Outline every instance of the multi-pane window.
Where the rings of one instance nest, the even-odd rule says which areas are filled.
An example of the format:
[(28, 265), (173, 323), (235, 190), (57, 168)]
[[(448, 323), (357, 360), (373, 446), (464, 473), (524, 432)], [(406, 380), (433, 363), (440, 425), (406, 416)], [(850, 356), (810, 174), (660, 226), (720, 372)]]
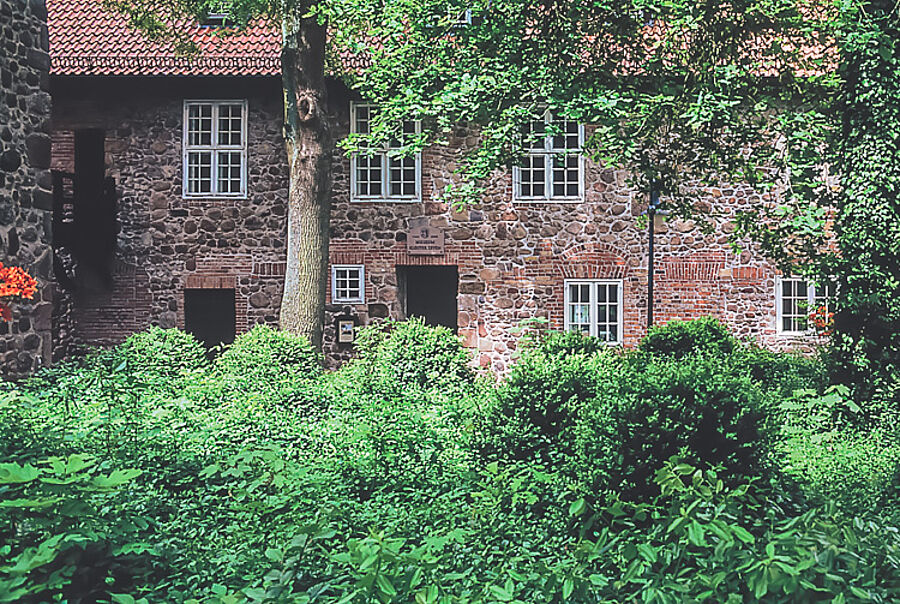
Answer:
[(247, 154), (246, 149), (246, 124), (247, 106), (245, 101), (186, 101), (184, 105), (184, 132), (183, 136), (184, 166), (183, 193), (185, 197), (240, 197), (246, 195)]
[(779, 278), (777, 285), (777, 317), (778, 331), (782, 333), (801, 333), (810, 330), (810, 314), (824, 308), (825, 314), (829, 312), (829, 300), (831, 293), (830, 288), (827, 284), (817, 285), (800, 278), (790, 277), (792, 278)]
[(332, 303), (362, 304), (365, 300), (365, 292), (364, 265), (334, 265), (332, 268)]
[(565, 311), (564, 326), (567, 331), (577, 331), (611, 343), (620, 343), (622, 339), (622, 281), (590, 280), (566, 280), (565, 285)]
[[(361, 146), (358, 152), (351, 157), (351, 175), (352, 199), (358, 200), (384, 201), (388, 200), (403, 201), (414, 201), (420, 199), (421, 181), (421, 155), (405, 156), (399, 154), (399, 149), (420, 131), (420, 125), (417, 121), (405, 120), (401, 126), (401, 140), (392, 140), (384, 147), (373, 147)], [(375, 107), (371, 105), (353, 103), (351, 107), (351, 132), (364, 136), (371, 134), (371, 124), (374, 117)]]
[(526, 154), (520, 166), (514, 168), (513, 173), (515, 198), (519, 200), (534, 201), (566, 200), (579, 199), (583, 195), (582, 160), (580, 152), (583, 145), (584, 133), (583, 127), (576, 122), (557, 117), (552, 112), (546, 111), (541, 119), (534, 120), (525, 128)]

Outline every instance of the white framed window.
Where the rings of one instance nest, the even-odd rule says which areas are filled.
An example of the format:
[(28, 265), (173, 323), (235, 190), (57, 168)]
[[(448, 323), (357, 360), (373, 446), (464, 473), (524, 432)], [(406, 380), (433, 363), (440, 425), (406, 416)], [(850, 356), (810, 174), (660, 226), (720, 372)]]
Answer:
[(183, 145), (183, 197), (245, 197), (247, 193), (247, 100), (222, 100), (210, 101), (190, 100), (184, 102)]
[(525, 129), (524, 135), (527, 139), (526, 154), (521, 164), (513, 167), (513, 187), (514, 201), (577, 201), (583, 198), (584, 165), (583, 158), (580, 152), (584, 143), (584, 128), (582, 124), (557, 117), (551, 111), (546, 111), (541, 119), (533, 120)]
[(787, 334), (799, 334), (806, 333), (811, 329), (810, 320), (810, 314), (823, 307), (825, 313), (830, 312), (831, 287), (826, 284), (819, 285), (798, 277), (778, 277), (776, 281), (776, 309), (777, 329), (778, 333)]
[[(351, 201), (395, 201), (412, 202), (421, 200), (421, 153), (411, 156), (400, 156), (395, 152), (403, 145), (402, 141), (395, 140), (382, 148), (362, 148), (351, 156)], [(371, 132), (370, 125), (376, 109), (373, 105), (361, 103), (351, 103), (351, 133), (365, 135)], [(421, 127), (419, 121), (405, 120), (402, 125), (402, 133), (411, 137), (420, 133)]]
[(332, 303), (361, 304), (365, 303), (365, 269), (363, 265), (333, 265), (331, 274), (332, 276)]
[(568, 331), (576, 331), (598, 338), (611, 344), (617, 344), (623, 342), (623, 280), (566, 280), (564, 284), (565, 288), (564, 313), (564, 328)]

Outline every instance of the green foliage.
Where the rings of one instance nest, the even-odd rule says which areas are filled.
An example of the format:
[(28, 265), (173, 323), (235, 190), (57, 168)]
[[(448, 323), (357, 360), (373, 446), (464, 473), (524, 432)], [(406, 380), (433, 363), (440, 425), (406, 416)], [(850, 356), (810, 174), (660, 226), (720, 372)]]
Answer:
[(817, 359), (791, 353), (775, 353), (751, 343), (744, 344), (737, 340), (720, 321), (712, 317), (705, 317), (686, 321), (672, 321), (665, 325), (653, 327), (638, 347), (641, 352), (657, 357), (670, 357), (676, 359), (691, 355), (706, 355), (727, 359), (732, 369), (748, 377), (757, 385), (764, 389), (777, 388), (779, 396), (789, 396), (797, 389), (822, 387), (825, 381), (822, 363)]
[[(898, 532), (888, 515), (889, 433), (846, 435), (838, 428), (859, 412), (839, 399), (812, 391), (776, 405), (786, 386), (815, 387), (815, 379), (789, 375), (799, 360), (738, 345), (727, 355), (697, 349), (680, 357), (643, 351), (622, 352), (580, 337), (553, 335), (530, 345), (504, 381), (476, 380), (456, 336), (414, 321), (364, 333), (359, 360), (331, 373), (320, 372), (305, 343), (271, 330), (254, 330), (212, 364), (168, 372), (151, 368), (154, 346), (133, 348), (130, 364), (108, 362), (121, 351), (102, 352), (53, 369), (0, 395), (0, 441), (5, 461), (0, 472), (0, 594), (19, 601), (395, 602), (440, 603), (651, 601), (810, 601), (816, 598), (887, 602), (898, 598)], [(833, 456), (812, 448), (821, 436), (844, 447)]]
[[(764, 474), (762, 460), (770, 439), (770, 430), (766, 423), (770, 402), (763, 391), (732, 365), (733, 358), (696, 355), (677, 359), (662, 359), (649, 363), (637, 356), (613, 374), (614, 378), (601, 392), (596, 402), (585, 410), (584, 421), (577, 434), (580, 453), (579, 468), (589, 469), (589, 476), (596, 476), (601, 467), (623, 497), (644, 500), (655, 493), (652, 477), (664, 461), (679, 453), (703, 468), (720, 466), (727, 481)], [(592, 465), (587, 462), (591, 459), (600, 460)], [(593, 478), (587, 484), (593, 486), (597, 478)]]
[(357, 338), (358, 357), (353, 366), (359, 379), (374, 388), (394, 392), (409, 388), (452, 387), (460, 383), (470, 383), (474, 377), (470, 364), (470, 354), (462, 345), (459, 336), (447, 328), (426, 326), (422, 319), (414, 318), (405, 322), (388, 322), (361, 329)]
[(74, 454), (67, 457), (52, 457), (24, 464), (0, 462), (0, 538), (4, 544), (0, 549), (0, 602), (44, 601), (53, 594), (67, 594), (86, 599), (100, 598), (118, 590), (130, 588), (142, 570), (141, 555), (152, 554), (152, 548), (132, 541), (130, 537), (139, 526), (147, 527), (147, 520), (125, 514), (126, 508), (121, 498), (122, 490), (142, 471), (121, 469), (105, 472), (94, 457)]
[(324, 404), (309, 388), (310, 382), (322, 373), (321, 359), (306, 339), (262, 325), (258, 325), (246, 333), (242, 334), (215, 359), (213, 371), (203, 378), (199, 378), (188, 388), (192, 397), (212, 406), (220, 402), (233, 403), (251, 413), (254, 405), (280, 405), (314, 407)]
[(286, 373), (296, 374), (308, 378), (313, 378), (321, 373), (320, 358), (306, 339), (286, 332), (276, 330), (264, 325), (259, 325), (241, 335), (216, 358), (215, 365), (216, 370), (223, 374), (238, 376), (244, 375), (254, 379), (278, 379)]
[(641, 342), (639, 349), (651, 354), (665, 355), (679, 358), (699, 350), (711, 354), (729, 355), (737, 348), (738, 343), (721, 322), (712, 317), (704, 317), (699, 319), (687, 321), (672, 321), (663, 326), (653, 326)]
[(546, 333), (537, 341), (537, 345), (542, 352), (548, 356), (578, 354), (591, 355), (606, 349), (609, 345), (601, 340), (575, 331), (552, 331)]
[(896, 125), (900, 119), (900, 69), (896, 42), (900, 33), (900, 19), (893, 3), (877, 0), (842, 5), (843, 13), (834, 22), (834, 34), (839, 46), (841, 60), (838, 66), (839, 88), (833, 105), (835, 121), (828, 160), (840, 175), (841, 188), (832, 201), (836, 209), (835, 232), (840, 253), (825, 258), (819, 273), (837, 280), (834, 323), (835, 333), (832, 370), (836, 379), (852, 388), (854, 397), (871, 417), (900, 410), (900, 310), (900, 209), (896, 201), (900, 179), (900, 137)]
[(900, 489), (900, 442), (896, 420), (866, 427), (860, 420), (863, 410), (853, 401), (847, 388), (842, 386), (832, 386), (823, 394), (801, 389), (782, 404), (782, 437), (777, 446), (778, 455), (784, 464), (781, 468), (785, 475), (795, 480), (804, 494), (814, 500), (835, 502), (850, 513), (865, 516), (876, 510), (885, 517), (897, 514)]
[[(774, 406), (774, 393), (767, 391), (757, 372), (768, 378), (781, 375), (770, 367), (783, 357), (761, 358), (759, 350), (739, 344), (713, 320), (673, 325), (656, 331), (652, 344), (643, 346), (641, 352), (623, 356), (609, 349), (597, 353), (569, 352), (570, 346), (558, 346), (554, 339), (549, 346), (528, 349), (490, 398), (483, 413), (476, 416), (476, 443), (482, 458), (488, 461), (534, 461), (572, 477), (586, 494), (615, 493), (630, 499), (646, 500), (654, 494), (651, 477), (666, 459), (680, 453), (705, 467), (720, 466), (730, 479), (761, 475), (773, 432), (768, 419)], [(786, 383), (810, 386), (810, 380), (792, 375)]]
[(849, 521), (828, 507), (810, 509), (801, 515), (785, 517), (762, 497), (751, 482), (729, 487), (714, 472), (703, 471), (677, 461), (667, 462), (653, 477), (663, 495), (651, 505), (614, 504), (596, 514), (612, 519), (609, 527), (600, 528), (595, 542), (583, 546), (583, 558), (600, 567), (573, 587), (584, 592), (604, 595), (626, 601), (636, 597), (655, 602), (682, 601), (732, 602), (865, 601), (890, 602), (900, 593), (900, 578), (897, 554), (900, 549), (900, 536), (896, 530), (856, 519)]
[(121, 344), (115, 347), (111, 360), (125, 363), (127, 371), (145, 373), (165, 379), (176, 379), (182, 377), (184, 373), (206, 368), (208, 364), (204, 347), (191, 335), (181, 330), (152, 327), (147, 330), (131, 335)]
[[(646, 191), (651, 181), (667, 193), (666, 206), (680, 215), (696, 215), (693, 183), (760, 182), (762, 164), (773, 168), (765, 176), (775, 181), (784, 159), (769, 142), (782, 125), (763, 118), (777, 110), (801, 118), (811, 111), (797, 102), (810, 83), (797, 74), (815, 63), (801, 51), (819, 22), (798, 3), (757, 0), (703, 7), (689, 1), (580, 3), (571, 1), (550, 13), (534, 3), (506, 0), (474, 3), (394, 2), (376, 7), (363, 2), (319, 2), (312, 12), (331, 23), (344, 23), (332, 33), (341, 50), (370, 58), (369, 68), (349, 76), (365, 98), (381, 105), (369, 138), (351, 137), (344, 146), (379, 145), (395, 135), (402, 119), (422, 119), (423, 135), (405, 141), (411, 150), (457, 135), (461, 123), (479, 128), (479, 146), (463, 151), (459, 181), (446, 192), (471, 201), (497, 168), (515, 165), (533, 138), (521, 135), (525, 126), (545, 109), (593, 126), (586, 136), (584, 152), (608, 166), (628, 166), (636, 189)], [(473, 23), (455, 28), (448, 16), (470, 9)], [(772, 79), (760, 80), (757, 60), (766, 64)], [(768, 38), (793, 40), (794, 44), (758, 44)], [(752, 47), (761, 55), (748, 62), (745, 49)], [(371, 39), (379, 39), (379, 51), (371, 52)], [(791, 134), (796, 120), (783, 126)]]
[(565, 345), (573, 339), (553, 338), (548, 345), (525, 353), (502, 384), (494, 391), (483, 414), (478, 417), (476, 425), (480, 452), (485, 460), (534, 460), (547, 464), (562, 462), (573, 453), (571, 445), (562, 441), (580, 421), (580, 403), (594, 401), (604, 387), (611, 383), (611, 376), (621, 365), (612, 353), (589, 356), (581, 352), (568, 352), (574, 349)]

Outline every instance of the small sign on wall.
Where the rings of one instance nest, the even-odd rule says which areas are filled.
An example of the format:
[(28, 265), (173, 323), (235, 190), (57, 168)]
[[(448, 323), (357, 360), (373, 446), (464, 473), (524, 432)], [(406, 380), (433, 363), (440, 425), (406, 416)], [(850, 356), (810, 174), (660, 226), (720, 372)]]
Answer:
[(409, 255), (443, 255), (445, 251), (445, 241), (444, 232), (440, 229), (429, 225), (426, 221), (418, 220), (416, 221), (410, 221), (410, 226), (407, 236), (407, 251)]
[(355, 321), (351, 319), (346, 320), (339, 320), (337, 324), (338, 340), (338, 344), (350, 344), (354, 342), (355, 336)]
[(347, 305), (342, 308), (341, 312), (334, 316), (334, 322), (336, 338), (336, 342), (340, 348), (350, 347), (355, 341), (356, 329), (360, 322), (358, 315), (353, 311), (353, 307)]

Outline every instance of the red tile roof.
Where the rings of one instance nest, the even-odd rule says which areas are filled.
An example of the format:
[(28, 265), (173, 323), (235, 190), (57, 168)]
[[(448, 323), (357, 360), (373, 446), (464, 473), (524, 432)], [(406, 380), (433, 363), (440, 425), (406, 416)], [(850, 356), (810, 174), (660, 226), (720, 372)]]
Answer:
[(280, 35), (270, 24), (260, 23), (228, 35), (217, 35), (215, 28), (201, 26), (195, 23), (185, 24), (185, 30), (200, 52), (191, 56), (179, 56), (172, 44), (149, 41), (143, 33), (128, 27), (126, 17), (103, 8), (101, 0), (47, 0), (51, 63), (51, 73), (55, 75), (142, 75), (165, 76), (200, 75), (278, 75), (280, 71)]

